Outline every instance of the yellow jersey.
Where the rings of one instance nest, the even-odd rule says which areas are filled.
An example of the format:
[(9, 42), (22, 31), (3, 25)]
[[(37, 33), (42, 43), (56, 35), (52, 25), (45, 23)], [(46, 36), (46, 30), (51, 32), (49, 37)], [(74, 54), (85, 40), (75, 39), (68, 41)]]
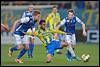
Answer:
[(46, 25), (49, 24), (49, 28), (50, 30), (55, 29), (57, 28), (57, 24), (59, 24), (61, 20), (60, 17), (59, 13), (54, 14), (53, 12), (49, 14), (46, 19)]
[(34, 33), (30, 32), (26, 32), (27, 35), (32, 35), (32, 34), (36, 36), (43, 42), (44, 46), (48, 45), (51, 41), (56, 40), (54, 36), (54, 33), (64, 34), (66, 33), (59, 30), (45, 30), (45, 31), (41, 29), (40, 29), (35, 32)]

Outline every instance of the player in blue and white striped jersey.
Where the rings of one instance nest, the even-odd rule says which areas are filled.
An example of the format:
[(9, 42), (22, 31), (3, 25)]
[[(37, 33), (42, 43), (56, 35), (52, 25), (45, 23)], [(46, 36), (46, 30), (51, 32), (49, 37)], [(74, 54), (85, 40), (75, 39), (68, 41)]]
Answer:
[[(69, 9), (68, 12), (68, 17), (64, 18), (58, 26), (58, 30), (62, 25), (65, 25), (65, 32), (70, 33), (70, 34), (65, 35), (65, 40), (68, 44), (69, 45), (73, 46), (71, 47), (74, 48), (76, 44), (75, 30), (75, 25), (76, 23), (80, 23), (82, 26), (83, 31), (83, 35), (86, 36), (85, 24), (76, 16), (74, 15), (74, 11), (71, 9)], [(71, 48), (66, 49), (68, 50), (67, 55), (67, 59), (70, 60), (72, 59), (72, 55), (74, 58), (75, 54), (72, 49), (72, 51), (71, 52)]]
[[(30, 43), (29, 44), (28, 57), (31, 58), (32, 58), (33, 54), (34, 44), (34, 38), (36, 37), (32, 36), (28, 36), (29, 38)], [(31, 5), (27, 8), (29, 9), (23, 13), (22, 18), (27, 17), (31, 17), (33, 12), (33, 5)], [(36, 23), (34, 23), (34, 24), (31, 29), (30, 27), (27, 32), (29, 32), (33, 31), (34, 33), (35, 29), (39, 28), (38, 27)]]
[[(23, 34), (23, 32), (27, 32), (29, 28), (32, 28), (34, 26), (35, 22), (37, 22), (40, 19), (40, 12), (39, 11), (34, 11), (33, 16), (22, 17), (21, 19), (15, 21), (15, 22), (12, 29), (12, 32), (14, 32), (14, 35), (16, 39), (16, 42), (17, 42), (17, 46), (15, 46), (9, 49), (9, 56), (11, 56), (13, 51), (16, 51), (16, 50), (22, 49), (19, 55), (17, 56), (16, 62), (18, 62), (18, 63), (22, 63), (22, 61), (20, 59), (26, 53), (27, 50), (26, 49), (28, 49), (28, 47), (27, 47), (29, 45), (30, 42), (29, 42), (29, 37), (26, 35)], [(18, 25), (17, 25), (18, 24)], [(17, 26), (16, 26), (17, 25)]]

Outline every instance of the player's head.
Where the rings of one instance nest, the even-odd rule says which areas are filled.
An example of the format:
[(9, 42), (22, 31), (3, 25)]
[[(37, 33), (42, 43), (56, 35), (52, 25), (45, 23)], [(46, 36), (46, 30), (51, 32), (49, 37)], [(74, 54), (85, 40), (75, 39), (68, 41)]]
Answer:
[(73, 9), (69, 9), (67, 12), (69, 20), (70, 18), (71, 20), (74, 15), (74, 10)]
[(33, 15), (34, 21), (39, 21), (41, 16), (41, 15), (40, 11), (36, 10), (37, 11), (34, 11)]
[(45, 20), (40, 20), (39, 24), (41, 29), (45, 30), (46, 27)]
[(28, 11), (31, 12), (33, 11), (33, 5), (29, 5), (28, 7)]
[(55, 13), (59, 12), (58, 11), (57, 7), (55, 6), (54, 5), (52, 11)]

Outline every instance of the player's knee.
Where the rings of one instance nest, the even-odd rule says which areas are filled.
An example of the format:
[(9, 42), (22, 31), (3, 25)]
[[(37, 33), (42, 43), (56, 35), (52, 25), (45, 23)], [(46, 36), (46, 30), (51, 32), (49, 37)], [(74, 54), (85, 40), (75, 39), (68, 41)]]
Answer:
[(24, 44), (24, 48), (27, 50), (29, 50), (29, 43), (25, 43), (27, 44)]
[(18, 44), (18, 49), (20, 49), (24, 48), (24, 47), (21, 43), (19, 46)]
[(63, 47), (67, 47), (68, 44), (66, 43), (68, 42), (62, 41), (61, 44), (62, 49)]
[(72, 43), (71, 42), (67, 42), (67, 47), (72, 47)]

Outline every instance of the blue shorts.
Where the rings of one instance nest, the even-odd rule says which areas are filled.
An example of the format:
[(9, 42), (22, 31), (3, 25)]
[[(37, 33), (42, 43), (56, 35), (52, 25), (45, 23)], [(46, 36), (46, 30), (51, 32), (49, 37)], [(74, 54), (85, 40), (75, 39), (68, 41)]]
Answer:
[(51, 54), (54, 55), (54, 51), (57, 49), (60, 49), (60, 41), (59, 40), (55, 40), (53, 41), (49, 44), (46, 46), (47, 54)]

